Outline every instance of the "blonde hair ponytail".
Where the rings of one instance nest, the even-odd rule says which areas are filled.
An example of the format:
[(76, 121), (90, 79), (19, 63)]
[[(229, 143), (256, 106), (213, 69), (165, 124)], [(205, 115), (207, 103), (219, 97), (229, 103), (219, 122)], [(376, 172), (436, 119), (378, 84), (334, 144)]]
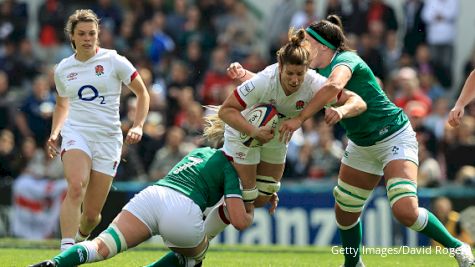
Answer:
[(224, 142), (224, 137), (225, 123), (219, 117), (217, 113), (221, 107), (219, 106), (208, 105), (204, 107), (214, 113), (204, 116), (205, 121), (205, 125), (203, 135), (213, 147), (221, 147)]

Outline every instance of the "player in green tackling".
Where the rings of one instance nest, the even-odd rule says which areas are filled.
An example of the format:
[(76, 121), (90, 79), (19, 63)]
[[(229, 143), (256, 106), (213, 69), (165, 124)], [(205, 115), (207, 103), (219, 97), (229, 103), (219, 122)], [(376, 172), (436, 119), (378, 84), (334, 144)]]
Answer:
[[(208, 221), (203, 220), (203, 211), (208, 207), (212, 207), (224, 197), (225, 205), (220, 205), (218, 209), (213, 210), (239, 230), (245, 229), (252, 223), (254, 206), (250, 203), (243, 203), (240, 181), (233, 165), (232, 158), (228, 157), (219, 149), (205, 147), (195, 149), (186, 156), (162, 179), (141, 191), (130, 200), (105, 231), (92, 240), (79, 243), (67, 249), (52, 259), (30, 266), (37, 267), (53, 267), (76, 266), (81, 264), (102, 261), (110, 258), (123, 251), (136, 246), (154, 235), (161, 235), (166, 245), (173, 250), (148, 267), (161, 266), (177, 266), (184, 267), (201, 266), (209, 244), (206, 232)], [(208, 117), (208, 125), (205, 129), (205, 137), (212, 142), (222, 144), (224, 125), (214, 114)]]

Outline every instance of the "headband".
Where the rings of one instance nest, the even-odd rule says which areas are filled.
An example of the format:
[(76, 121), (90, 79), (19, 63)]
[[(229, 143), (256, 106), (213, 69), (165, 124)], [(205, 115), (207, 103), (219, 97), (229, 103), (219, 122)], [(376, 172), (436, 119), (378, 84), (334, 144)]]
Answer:
[(326, 40), (315, 31), (312, 28), (308, 27), (307, 26), (306, 31), (307, 33), (316, 40), (333, 50), (336, 50), (336, 47)]

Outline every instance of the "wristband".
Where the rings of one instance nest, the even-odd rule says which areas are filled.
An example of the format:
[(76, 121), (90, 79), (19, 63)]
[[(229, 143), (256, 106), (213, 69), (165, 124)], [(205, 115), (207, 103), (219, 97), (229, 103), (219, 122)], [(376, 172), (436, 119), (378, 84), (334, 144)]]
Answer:
[(247, 73), (247, 70), (244, 70), (244, 74), (240, 77), (239, 77), (236, 79), (241, 79), (245, 77)]

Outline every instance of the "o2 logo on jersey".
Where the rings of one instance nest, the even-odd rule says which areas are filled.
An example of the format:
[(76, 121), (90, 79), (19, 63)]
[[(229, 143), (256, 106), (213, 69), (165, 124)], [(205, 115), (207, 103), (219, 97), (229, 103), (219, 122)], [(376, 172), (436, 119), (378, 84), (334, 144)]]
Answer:
[[(96, 98), (100, 98), (101, 100), (100, 104), (106, 104), (104, 96), (99, 96), (99, 92), (98, 91), (94, 86), (90, 85), (83, 85), (78, 91), (78, 96), (81, 100), (90, 102), (91, 101), (95, 100)], [(90, 92), (94, 93), (92, 94), (94, 95), (90, 95)]]

